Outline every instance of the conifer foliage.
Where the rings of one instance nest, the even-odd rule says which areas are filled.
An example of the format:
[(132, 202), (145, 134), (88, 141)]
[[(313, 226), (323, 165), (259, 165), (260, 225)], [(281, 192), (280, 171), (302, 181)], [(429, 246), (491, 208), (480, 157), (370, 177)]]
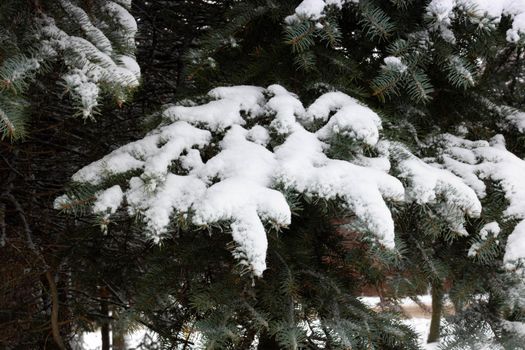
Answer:
[[(398, 298), (429, 292), (432, 296), (431, 342), (441, 339), (442, 349), (479, 349), (481, 342), (493, 349), (519, 349), (524, 342), (525, 187), (522, 180), (525, 169), (524, 55), (525, 2), (506, 0), (331, 0), (161, 1), (95, 0), (23, 1), (7, 0), (0, 4), (0, 129), (3, 149), (0, 200), (0, 250), (21, 272), (20, 238), (35, 260), (26, 263), (36, 283), (23, 291), (37, 301), (30, 304), (42, 322), (28, 344), (43, 344), (51, 336), (57, 348), (67, 349), (74, 333), (101, 327), (104, 350), (109, 349), (109, 328), (116, 334), (141, 326), (155, 333), (157, 340), (143, 348), (220, 349), (419, 349), (416, 336), (395, 311)], [(33, 142), (56, 148), (77, 156), (52, 178), (71, 178), (71, 182), (55, 184), (38, 218), (36, 193), (48, 192), (38, 175), (49, 161), (35, 155)], [(113, 119), (75, 126), (66, 143), (35, 139), (25, 130), (53, 130), (62, 114), (92, 119), (102, 111)], [(50, 209), (51, 196), (61, 219), (53, 223), (51, 245), (41, 245), (46, 235), (33, 230)], [(370, 309), (357, 298), (362, 286), (374, 286), (383, 301), (380, 308)], [(141, 69), (145, 84), (135, 103), (120, 109), (141, 82)], [(445, 298), (453, 303), (454, 315), (444, 315)], [(60, 95), (47, 100), (41, 93), (60, 90)], [(17, 321), (7, 312), (8, 324), (36, 324)]]
[(24, 125), (27, 121), (26, 111), (29, 85), (54, 68), (57, 64), (65, 67), (58, 72), (60, 76), (58, 81), (64, 86), (64, 94), (69, 95), (78, 110), (78, 114), (84, 118), (94, 117), (102, 94), (106, 93), (114, 97), (118, 104), (123, 104), (132, 89), (139, 85), (140, 69), (134, 59), (136, 24), (135, 19), (128, 13), (131, 1), (95, 1), (86, 6), (80, 1), (61, 0), (59, 1), (6, 1), (1, 3), (2, 41), (9, 44), (2, 47), (2, 56), (0, 70), (1, 87), (0, 130), (3, 138), (15, 139), (24, 135)]

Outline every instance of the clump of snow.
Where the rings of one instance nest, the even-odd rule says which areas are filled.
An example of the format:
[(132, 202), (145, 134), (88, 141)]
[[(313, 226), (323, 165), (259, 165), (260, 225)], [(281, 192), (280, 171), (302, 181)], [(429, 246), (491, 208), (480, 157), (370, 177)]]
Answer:
[(223, 130), (235, 124), (244, 125), (245, 121), (241, 115), (243, 112), (249, 114), (257, 115), (261, 110), (261, 101), (263, 101), (263, 89), (252, 86), (237, 86), (233, 87), (222, 87), (214, 89), (209, 92), (209, 96), (217, 99), (203, 105), (187, 107), (185, 106), (174, 106), (167, 109), (162, 114), (171, 120), (181, 120), (196, 124), (204, 124), (213, 131)]
[(487, 239), (489, 234), (492, 234), (493, 237), (497, 237), (499, 234), (501, 230), (499, 224), (496, 222), (492, 222), (483, 226), (483, 227), (480, 231), (480, 237), (483, 241)]
[(138, 169), (144, 169), (146, 176), (161, 179), (167, 174), (168, 168), (172, 161), (176, 159), (181, 155), (183, 151), (188, 151), (194, 147), (202, 147), (208, 144), (211, 138), (211, 132), (197, 128), (183, 121), (177, 121), (175, 123), (156, 129), (141, 140), (130, 143), (112, 152), (101, 159), (83, 168), (73, 175), (72, 179), (77, 182), (88, 182), (94, 184), (99, 184), (106, 177), (110, 175), (119, 174)]
[(400, 58), (393, 56), (389, 56), (385, 58), (384, 57), (385, 68), (401, 73), (404, 73), (407, 69), (408, 67), (402, 62)]
[(66, 208), (69, 204), (71, 200), (68, 195), (64, 194), (54, 199), (53, 208), (56, 210), (62, 210)]
[(514, 127), (520, 132), (525, 132), (525, 112), (514, 110), (506, 117), (507, 122), (510, 124)]
[(501, 323), (502, 321), (503, 328), (507, 331), (511, 333), (517, 334), (523, 337), (525, 337), (525, 324), (524, 322), (514, 321), (510, 321), (502, 320)]
[(120, 206), (122, 202), (124, 195), (120, 186), (116, 185), (96, 194), (96, 199), (92, 207), (93, 212), (96, 214), (102, 215), (102, 219), (100, 223), (102, 231), (105, 233), (107, 233), (108, 222), (110, 215), (115, 213)]
[(457, 176), (445, 169), (441, 169), (434, 164), (428, 164), (415, 156), (405, 147), (398, 143), (393, 143), (391, 149), (391, 153), (396, 161), (396, 168), (399, 172), (398, 177), (405, 180), (407, 187), (406, 191), (408, 199), (417, 203), (423, 204), (428, 203), (438, 203), (442, 197), (446, 199), (446, 207), (442, 208), (445, 215), (449, 220), (452, 229), (462, 235), (468, 235), (464, 226), (465, 221), (464, 214), (474, 217), (478, 217), (481, 213), (482, 206), (475, 192)]
[(320, 140), (327, 140), (336, 135), (340, 135), (347, 136), (353, 139), (358, 140), (370, 145), (375, 145), (379, 139), (379, 132), (381, 128), (381, 120), (378, 115), (369, 108), (352, 101), (343, 107), (332, 116), (326, 125), (316, 132)]
[(208, 95), (216, 99), (225, 99), (235, 101), (239, 104), (239, 109), (254, 117), (258, 115), (261, 110), (260, 106), (265, 103), (264, 94), (265, 89), (261, 87), (242, 85), (240, 86), (222, 87), (218, 87), (211, 90)]
[(441, 136), (443, 166), (462, 178), (472, 188), (477, 192), (478, 196), (482, 197), (486, 196), (484, 181), (490, 180), (500, 185), (509, 204), (504, 213), (506, 219), (516, 219), (520, 221), (508, 238), (504, 260), (509, 265), (516, 260), (525, 258), (525, 183), (522, 178), (525, 173), (525, 161), (508, 151), (505, 146), (505, 141), (502, 135), (497, 135), (488, 142), (484, 141), (472, 141), (448, 134)]
[(508, 238), (504, 257), (504, 261), (508, 263), (508, 267), (511, 268), (513, 267), (513, 262), (517, 260), (525, 258), (525, 220), (523, 220), (519, 223), (518, 223), (511, 234)]
[(121, 188), (119, 185), (115, 185), (101, 192), (96, 195), (96, 200), (93, 205), (93, 212), (96, 213), (110, 214), (114, 214), (120, 205), (123, 199), (123, 193)]
[(329, 92), (324, 94), (315, 100), (307, 109), (307, 113), (298, 117), (301, 121), (309, 123), (316, 120), (327, 121), (331, 112), (340, 109), (346, 105), (358, 104), (357, 100), (341, 92), (335, 91), (337, 92)]
[(295, 12), (297, 16), (299, 16), (314, 19), (318, 19), (320, 18), (326, 4), (324, 0), (304, 0), (296, 7)]
[(270, 140), (270, 136), (269, 131), (265, 128), (259, 125), (254, 125), (249, 131), (248, 129), (247, 138), (248, 140), (260, 145), (265, 146), (267, 145)]
[(289, 136), (283, 144), (276, 149), (275, 154), (281, 165), (276, 178), (288, 188), (292, 188), (300, 192), (327, 199), (334, 199), (341, 198), (348, 209), (353, 212), (365, 223), (365, 227), (376, 234), (385, 246), (394, 247), (394, 224), (390, 213), (383, 198), (387, 198), (398, 201), (403, 199), (404, 191), (401, 183), (395, 178), (375, 169), (362, 167), (345, 161), (329, 159), (323, 152), (324, 145), (314, 134), (307, 131), (300, 126), (296, 131)]
[(523, 34), (525, 34), (525, 2), (513, 0), (432, 0), (427, 6), (427, 15), (431, 20), (431, 29), (440, 33), (444, 40), (451, 42), (455, 42), (455, 38), (453, 33), (450, 28), (452, 20), (455, 18), (455, 9), (461, 9), (468, 10), (468, 14), (473, 22), (478, 24), (481, 27), (487, 27), (492, 30), (500, 21), (502, 17), (509, 16), (512, 20), (512, 27), (507, 31), (506, 35), (507, 41), (514, 43), (518, 42)]
[(440, 33), (443, 39), (452, 43), (456, 42), (455, 41), (455, 36), (450, 28), (452, 19), (454, 18), (454, 14), (453, 10), (457, 3), (456, 0), (432, 0), (427, 6), (426, 10), (427, 12), (427, 16), (433, 19), (431, 25), (430, 29)]
[(268, 91), (275, 95), (267, 102), (266, 109), (271, 113), (276, 115), (270, 125), (271, 129), (275, 130), (279, 134), (287, 134), (293, 131), (296, 126), (296, 116), (304, 114), (305, 112), (303, 105), (298, 99), (296, 95), (290, 93), (282, 87), (277, 85), (272, 85), (268, 87)]
[[(401, 146), (380, 140), (381, 120), (375, 112), (351, 97), (339, 92), (326, 93), (305, 109), (297, 96), (278, 85), (272, 85), (266, 89), (250, 86), (223, 87), (212, 90), (209, 95), (212, 100), (206, 104), (168, 107), (164, 112), (165, 122), (142, 139), (120, 147), (101, 159), (81, 169), (73, 176), (73, 180), (100, 186), (110, 177), (131, 172), (125, 188), (116, 186), (99, 193), (94, 208), (95, 213), (113, 214), (122, 203), (126, 203), (129, 215), (140, 215), (154, 240), (161, 239), (175, 219), (187, 221), (194, 225), (205, 226), (217, 223), (229, 223), (236, 248), (233, 253), (241, 263), (246, 264), (258, 277), (264, 272), (267, 244), (265, 224), (280, 228), (291, 224), (291, 210), (281, 190), (297, 192), (309, 197), (333, 201), (356, 216), (358, 228), (371, 232), (386, 247), (394, 247), (394, 222), (386, 201), (403, 201), (407, 192), (414, 201), (425, 203), (445, 198), (456, 208), (456, 215), (478, 215), (480, 208), (474, 192), (448, 171), (427, 164), (412, 155), (405, 160), (395, 159), (402, 178), (410, 185), (406, 190), (400, 181), (389, 174), (390, 162)], [(327, 155), (332, 137), (342, 135), (359, 145), (375, 149), (378, 157), (370, 157), (358, 152), (353, 161), (332, 159)], [(314, 120), (322, 124), (315, 133), (308, 130)], [(67, 205), (67, 198), (59, 197), (57, 207)]]
[(333, 6), (337, 8), (341, 8), (344, 4), (348, 2), (353, 2), (357, 4), (358, 0), (303, 0), (295, 9), (294, 14), (291, 15), (285, 18), (285, 22), (289, 24), (300, 20), (304, 18), (314, 20), (319, 20), (324, 16), (325, 12), (325, 8), (328, 6)]

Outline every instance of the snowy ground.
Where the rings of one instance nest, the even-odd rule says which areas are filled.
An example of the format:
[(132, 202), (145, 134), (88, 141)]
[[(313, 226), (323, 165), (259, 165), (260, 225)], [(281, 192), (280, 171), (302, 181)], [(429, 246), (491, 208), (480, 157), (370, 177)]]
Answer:
[[(84, 333), (79, 343), (79, 350), (101, 350), (101, 335), (99, 330), (98, 332), (94, 332)], [(126, 335), (126, 344), (128, 349), (132, 350), (140, 346), (144, 339), (146, 335), (146, 330), (139, 330), (135, 332)], [(154, 338), (149, 338), (152, 340)]]
[[(406, 313), (413, 317), (406, 320), (406, 324), (411, 325), (420, 336), (420, 342), (424, 349), (429, 350), (438, 350), (438, 343), (426, 344), (430, 323), (430, 313), (423, 309), (412, 300), (407, 298), (401, 300), (401, 304)], [(80, 350), (100, 350), (101, 346), (101, 341), (100, 332), (94, 332), (90, 333), (86, 333), (82, 336)], [(126, 336), (126, 344), (130, 350), (139, 346), (143, 340), (145, 333), (143, 329)], [(372, 307), (378, 306), (379, 301), (379, 297), (362, 297), (361, 300), (366, 304)], [(419, 296), (419, 300), (425, 305), (429, 307), (431, 300), (429, 295)]]
[[(422, 308), (410, 298), (405, 298), (401, 300), (401, 305), (407, 315), (412, 317), (405, 320), (405, 324), (412, 326), (419, 335), (420, 343), (425, 350), (438, 350), (438, 343), (427, 344), (426, 340), (428, 336), (430, 324), (430, 314), (431, 296), (429, 295), (423, 295), (418, 297), (419, 301), (426, 306), (427, 310)], [(374, 307), (378, 305), (380, 301), (379, 297), (363, 297), (359, 299), (371, 307)]]
[(419, 335), (420, 342), (424, 349), (431, 350), (438, 350), (438, 343), (427, 344), (426, 339), (428, 335), (430, 324), (430, 318), (418, 317), (414, 317), (416, 318), (406, 319), (406, 323), (412, 326)]

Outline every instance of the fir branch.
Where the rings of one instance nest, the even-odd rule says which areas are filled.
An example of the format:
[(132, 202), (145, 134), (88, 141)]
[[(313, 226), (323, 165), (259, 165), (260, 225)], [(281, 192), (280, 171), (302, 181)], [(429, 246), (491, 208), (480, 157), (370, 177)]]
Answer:
[(407, 91), (409, 95), (414, 101), (419, 102), (428, 102), (431, 98), (431, 94), (434, 90), (429, 78), (424, 72), (419, 69), (414, 70), (409, 72), (409, 76), (411, 79), (407, 81)]
[(304, 21), (297, 22), (291, 25), (285, 27), (285, 43), (291, 46), (294, 53), (299, 53), (303, 52), (315, 44), (314, 39), (314, 33), (316, 32), (316, 28), (313, 22), (306, 20), (302, 20)]
[(391, 36), (396, 27), (389, 16), (380, 8), (375, 5), (372, 1), (367, 0), (365, 1), (360, 1), (359, 3), (360, 13), (362, 17), (360, 23), (364, 26), (366, 30), (366, 34), (372, 39), (378, 38), (380, 40), (385, 40)]

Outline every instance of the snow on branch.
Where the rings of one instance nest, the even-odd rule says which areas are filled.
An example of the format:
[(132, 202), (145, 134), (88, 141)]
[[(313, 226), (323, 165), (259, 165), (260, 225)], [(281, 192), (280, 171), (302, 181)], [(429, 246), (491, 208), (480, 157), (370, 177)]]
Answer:
[[(91, 5), (76, 0), (60, 0), (50, 6), (37, 10), (33, 18), (28, 18), (27, 36), (21, 42), (25, 45), (9, 52), (0, 65), (0, 80), (5, 88), (0, 91), (0, 138), (16, 139), (24, 136), (27, 122), (27, 102), (25, 98), (27, 90), (34, 81), (42, 78), (39, 73), (45, 72), (50, 65), (57, 64), (61, 66), (60, 79), (66, 93), (70, 95), (78, 112), (83, 118), (94, 117), (102, 94), (106, 93), (114, 98), (119, 105), (126, 101), (132, 90), (139, 85), (140, 69), (134, 58), (137, 25), (132, 15), (128, 12), (130, 1), (95, 0)], [(8, 29), (8, 33), (17, 36)]]
[(464, 218), (464, 214), (474, 217), (479, 217), (482, 209), (481, 204), (474, 190), (458, 177), (446, 169), (440, 169), (434, 164), (428, 164), (415, 156), (406, 148), (402, 145), (398, 143), (394, 143), (390, 149), (396, 164), (396, 168), (399, 173), (398, 177), (405, 180), (407, 184), (407, 200), (421, 204), (434, 203), (439, 202), (439, 198), (443, 198), (446, 202), (446, 206), (440, 209), (446, 214), (443, 215), (449, 222), (450, 229), (457, 232), (462, 235), (468, 235), (464, 226), (465, 222)]
[[(96, 113), (99, 101), (103, 92), (113, 96), (119, 105), (125, 102), (133, 89), (139, 85), (140, 69), (134, 58), (137, 25), (133, 16), (129, 13), (130, 1), (95, 0), (91, 5), (75, 0), (59, 0), (51, 6), (39, 8), (31, 18), (27, 18), (27, 36), (19, 42), (25, 46), (10, 50), (0, 63), (0, 80), (5, 88), (0, 93), (0, 138), (16, 139), (24, 136), (27, 119), (26, 112), (28, 104), (25, 98), (28, 87), (35, 81), (42, 78), (38, 73), (45, 73), (51, 65), (58, 64), (62, 67), (60, 79), (66, 93), (71, 96), (79, 114), (85, 118), (92, 117)], [(7, 33), (16, 38), (16, 34), (7, 28)]]
[[(40, 63), (61, 59), (67, 68), (66, 72), (62, 76), (65, 87), (79, 106), (80, 114), (85, 118), (92, 116), (97, 106), (101, 93), (101, 88), (105, 87), (116, 99), (120, 103), (124, 102), (130, 90), (139, 85), (140, 69), (133, 56), (135, 49), (135, 36), (137, 29), (135, 20), (124, 6), (114, 1), (102, 1), (99, 13), (89, 14), (69, 0), (60, 0), (59, 3), (68, 18), (62, 19), (46, 14), (42, 14), (36, 19), (37, 27), (36, 35), (39, 40), (36, 58)], [(61, 24), (68, 21), (75, 23), (80, 28), (80, 33), (72, 35), (66, 31), (67, 26)]]
[(329, 6), (333, 6), (337, 8), (341, 8), (344, 3), (349, 2), (358, 2), (358, 0), (303, 0), (296, 8), (293, 15), (288, 16), (285, 20), (286, 23), (292, 23), (301, 19), (305, 19), (318, 20), (324, 16), (325, 12), (325, 8)]
[[(93, 212), (107, 219), (122, 205), (127, 204), (128, 215), (140, 214), (153, 238), (160, 240), (176, 217), (197, 226), (205, 226), (219, 223), (229, 225), (236, 248), (233, 254), (259, 277), (266, 268), (267, 227), (283, 228), (291, 224), (291, 210), (284, 193), (290, 191), (312, 198), (332, 201), (355, 216), (361, 229), (372, 233), (385, 247), (394, 247), (394, 224), (387, 201), (405, 201), (405, 191), (419, 202), (436, 203), (445, 196), (457, 207), (461, 214), (479, 215), (480, 206), (474, 193), (462, 180), (446, 170), (436, 168), (411, 155), (409, 160), (396, 162), (403, 170), (402, 179), (412, 179), (406, 191), (401, 182), (389, 173), (389, 154), (398, 154), (399, 145), (380, 140), (381, 120), (375, 112), (351, 97), (339, 92), (330, 92), (321, 96), (306, 109), (297, 96), (278, 84), (265, 88), (250, 86), (219, 87), (209, 92), (209, 102), (190, 106), (175, 105), (166, 108), (163, 113), (165, 122), (142, 139), (120, 147), (101, 159), (79, 170), (73, 177), (73, 181), (103, 187), (96, 195)], [(376, 150), (378, 157), (365, 157), (363, 151), (350, 161), (328, 157), (332, 139), (341, 136), (358, 147)], [(105, 184), (114, 176), (127, 176), (125, 184), (104, 189)], [(57, 209), (65, 208), (72, 199), (62, 195), (55, 203)]]
[(432, 0), (427, 6), (426, 10), (430, 23), (431, 29), (439, 33), (446, 40), (450, 42), (455, 42), (455, 38), (451, 28), (452, 21), (456, 16), (458, 10), (465, 11), (468, 16), (473, 23), (477, 23), (480, 29), (494, 29), (503, 17), (509, 16), (512, 20), (512, 27), (507, 31), (506, 35), (507, 41), (515, 43), (519, 41), (521, 36), (525, 33), (525, 2), (512, 0)]
[(525, 258), (525, 184), (523, 180), (525, 172), (525, 161), (507, 150), (505, 146), (505, 141), (502, 135), (497, 135), (488, 142), (484, 141), (472, 141), (447, 134), (441, 136), (443, 166), (459, 176), (482, 197), (486, 195), (485, 181), (492, 181), (499, 184), (509, 204), (504, 212), (504, 219), (513, 219), (519, 221), (508, 238), (505, 252), (504, 261), (510, 266), (517, 260)]
[[(482, 30), (494, 30), (503, 17), (510, 17), (512, 25), (507, 31), (506, 35), (507, 41), (514, 43), (518, 42), (525, 33), (525, 2), (520, 0), (431, 0), (426, 7), (426, 14), (429, 24), (429, 30), (436, 32), (445, 40), (454, 43), (455, 37), (452, 27), (452, 21), (458, 16), (458, 12), (462, 12), (466, 14), (470, 21), (475, 24)], [(341, 9), (345, 3), (359, 3), (359, 0), (303, 0), (295, 9), (294, 13), (284, 19), (288, 25), (304, 20), (319, 21), (326, 15), (327, 8)], [(364, 2), (362, 8), (366, 8), (366, 2)]]

